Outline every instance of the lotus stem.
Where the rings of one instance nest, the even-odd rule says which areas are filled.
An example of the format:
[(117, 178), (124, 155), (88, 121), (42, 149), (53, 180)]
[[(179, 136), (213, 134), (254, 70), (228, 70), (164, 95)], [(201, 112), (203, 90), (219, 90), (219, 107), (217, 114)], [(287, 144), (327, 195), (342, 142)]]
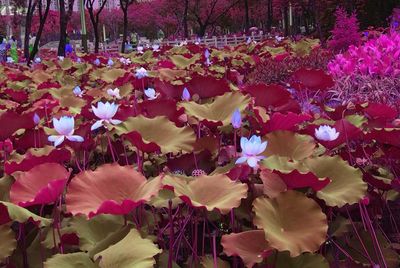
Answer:
[(213, 249), (213, 254), (214, 268), (218, 268), (217, 257), (216, 241), (216, 231), (214, 231), (212, 235)]
[(114, 162), (116, 162), (116, 159), (114, 154), (113, 147), (112, 145), (110, 136), (108, 132), (107, 131), (107, 135), (106, 133), (107, 137), (109, 146), (113, 161)]
[(172, 214), (172, 200), (169, 200), (168, 205), (168, 211), (170, 228), (170, 232), (169, 249), (168, 264), (168, 268), (172, 268), (173, 256), (174, 235), (174, 228)]

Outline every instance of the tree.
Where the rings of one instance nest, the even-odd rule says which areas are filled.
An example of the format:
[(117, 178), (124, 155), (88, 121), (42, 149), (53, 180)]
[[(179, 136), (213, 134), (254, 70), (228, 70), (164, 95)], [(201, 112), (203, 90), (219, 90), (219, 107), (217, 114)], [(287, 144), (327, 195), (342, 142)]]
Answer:
[(249, 8), (249, 4), (248, 0), (244, 0), (245, 14), (245, 28), (247, 32), (250, 27), (250, 23)]
[(105, 0), (101, 1), (101, 5), (100, 5), (98, 10), (96, 12), (94, 9), (94, 4), (95, 0), (86, 0), (86, 7), (89, 13), (89, 16), (93, 27), (95, 46), (95, 53), (98, 53), (99, 49), (100, 38), (99, 37), (99, 30), (98, 28), (100, 15), (104, 8), (106, 4), (107, 0)]
[(343, 8), (339, 7), (335, 12), (336, 18), (336, 23), (334, 28), (332, 31), (332, 39), (329, 43), (329, 47), (336, 51), (342, 51), (347, 49), (351, 45), (358, 45), (361, 41), (358, 23), (355, 12), (349, 16)]
[(27, 61), (29, 61), (29, 56), (30, 58), (29, 51), (29, 41), (31, 32), (33, 16), (35, 11), (38, 0), (28, 0), (28, 5), (26, 10), (25, 29), (24, 48), (24, 56)]
[(35, 42), (32, 50), (27, 61), (29, 67), (30, 63), (34, 58), (38, 51), (39, 45), (40, 40), (46, 23), (50, 8), (51, 2), (53, 0), (45, 0), (45, 6), (44, 11), (43, 8), (43, 3), (42, 3), (44, 0), (38, 0), (38, 4), (39, 22), (39, 28), (37, 32)]
[(129, 6), (133, 4), (136, 1), (134, 0), (120, 0), (120, 6), (123, 12), (123, 37), (121, 49), (121, 53), (125, 53), (125, 45), (127, 41), (128, 31), (128, 10)]
[(73, 11), (74, 0), (59, 0), (60, 25), (59, 45), (58, 48), (58, 56), (65, 56), (65, 50), (67, 35), (67, 29), (68, 23), (72, 15)]
[(194, 20), (198, 25), (198, 30), (197, 32), (199, 36), (204, 36), (209, 26), (213, 25), (230, 11), (230, 9), (237, 5), (241, 0), (194, 0), (190, 2), (194, 3), (190, 6), (189, 11)]

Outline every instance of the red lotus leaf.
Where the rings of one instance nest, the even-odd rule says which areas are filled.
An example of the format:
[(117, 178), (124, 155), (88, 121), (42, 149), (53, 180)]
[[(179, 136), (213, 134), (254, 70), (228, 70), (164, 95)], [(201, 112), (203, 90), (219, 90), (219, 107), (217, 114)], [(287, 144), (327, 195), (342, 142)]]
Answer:
[(334, 82), (331, 76), (327, 74), (322, 70), (310, 69), (302, 68), (293, 73), (292, 78), (295, 82), (291, 85), (298, 90), (302, 90), (307, 89), (313, 91), (324, 91), (334, 86)]
[(269, 245), (265, 238), (264, 230), (252, 230), (239, 233), (234, 233), (222, 236), (221, 243), (224, 249), (224, 253), (229, 256), (240, 256), (246, 266), (250, 268), (254, 266), (254, 264), (262, 262), (264, 258), (268, 257), (273, 249)]
[(277, 197), (280, 193), (287, 191), (288, 188), (286, 184), (279, 175), (267, 169), (265, 169), (260, 172), (260, 179), (262, 180), (263, 184), (263, 193), (267, 195), (268, 197), (273, 198)]
[(176, 102), (174, 100), (170, 99), (155, 99), (157, 100), (146, 101), (142, 101), (144, 102), (138, 104), (138, 109), (140, 113), (147, 117), (152, 118), (156, 117), (157, 116), (164, 116), (168, 117), (169, 120), (176, 123), (177, 125), (181, 125), (179, 118), (183, 113), (184, 115), (184, 110), (185, 109), (181, 108), (177, 110)]
[(393, 187), (393, 181), (396, 181), (394, 180), (390, 180), (392, 181), (387, 180), (386, 183), (384, 180), (376, 178), (372, 175), (369, 173), (363, 173), (363, 180), (366, 182), (370, 185), (376, 188), (381, 190), (388, 191), (392, 189)]
[(94, 171), (85, 171), (80, 173), (73, 178), (68, 188), (66, 197), (67, 211), (73, 214), (83, 214), (87, 216), (92, 217), (98, 214), (126, 214), (139, 205), (149, 200), (158, 193), (162, 186), (160, 177), (147, 181), (145, 177), (130, 166), (120, 166), (116, 164), (106, 164), (99, 167)]
[(0, 116), (0, 123), (1, 127), (0, 132), (0, 140), (4, 140), (8, 138), (15, 132), (20, 129), (26, 129), (33, 128), (35, 125), (33, 119), (33, 113), (24, 114), (20, 114), (16, 112), (11, 111), (7, 111)]
[(182, 178), (169, 176), (165, 183), (168, 186), (173, 187), (175, 195), (181, 198), (186, 203), (195, 207), (204, 207), (209, 211), (218, 210), (223, 214), (229, 213), (232, 208), (240, 207), (241, 199), (247, 198), (247, 192), (248, 188), (246, 184), (235, 182), (225, 175), (221, 174), (210, 176), (200, 176), (193, 180), (189, 181)]
[[(203, 76), (195, 75), (186, 86), (191, 94), (192, 95), (197, 94), (201, 98), (208, 98), (223, 95), (226, 93), (231, 91), (229, 85), (226, 80), (221, 79), (217, 79), (211, 76)], [(183, 94), (181, 90), (180, 95)]]
[(23, 150), (27, 150), (31, 148), (39, 148), (51, 144), (48, 140), (48, 134), (47, 136), (43, 129), (27, 129), (22, 136), (17, 139), (14, 140), (14, 146), (19, 149)]
[(298, 103), (292, 98), (290, 92), (283, 87), (279, 85), (273, 85), (258, 84), (254, 85), (245, 86), (244, 91), (250, 94), (255, 100), (255, 105), (263, 107), (269, 110), (271, 109), (275, 111), (285, 111), (300, 112), (300, 107)]
[[(154, 87), (164, 96), (168, 98), (176, 99), (177, 100), (181, 100), (181, 98), (183, 91), (184, 86), (177, 86), (173, 85), (168, 82), (162, 81), (158, 79), (156, 79), (154, 83)], [(192, 94), (193, 94), (191, 90), (189, 88), (189, 92)]]
[(271, 132), (273, 131), (282, 130), (295, 131), (298, 124), (311, 120), (312, 118), (310, 115), (306, 114), (295, 114), (291, 112), (287, 113), (289, 114), (274, 113), (263, 129), (263, 133)]
[(66, 149), (55, 149), (52, 147), (46, 147), (39, 149), (35, 150), (35, 149), (28, 151), (23, 157), (22, 161), (18, 162), (5, 162), (5, 174), (12, 174), (17, 171), (27, 171), (38, 165), (45, 163), (62, 163), (70, 160), (71, 156), (71, 152)]
[(123, 76), (119, 77), (114, 81), (113, 80), (113, 85), (117, 87), (121, 87), (126, 84), (133, 80), (134, 78), (133, 74), (131, 73), (125, 73)]
[(309, 187), (313, 189), (315, 191), (320, 191), (330, 183), (330, 181), (328, 178), (322, 179), (320, 179), (312, 173), (311, 172), (303, 174), (296, 170), (292, 171), (293, 172), (286, 174), (278, 172), (280, 171), (275, 171), (277, 175), (281, 178), (283, 182), (287, 185), (288, 189), (295, 189)]
[(7, 75), (8, 79), (13, 81), (18, 82), (26, 80), (30, 80), (30, 77), (20, 73), (9, 72)]
[(11, 186), (10, 197), (11, 202), (23, 207), (26, 207), (39, 204), (48, 204), (56, 202), (59, 198), (65, 186), (70, 175), (70, 172), (62, 165), (55, 163), (45, 163), (34, 167), (30, 170), (26, 172), (20, 173), (16, 176), (16, 182)]
[(17, 91), (10, 89), (5, 89), (4, 92), (8, 96), (13, 100), (19, 103), (22, 103), (28, 100), (28, 96), (30, 95), (24, 91)]
[(231, 169), (226, 175), (234, 181), (239, 180), (244, 182), (249, 180), (249, 176), (253, 170), (252, 169), (252, 168), (247, 165), (237, 165)]
[(365, 139), (368, 140), (374, 140), (385, 144), (389, 144), (395, 146), (400, 147), (400, 130), (394, 129), (373, 129), (371, 132), (365, 135)]
[(44, 82), (38, 85), (37, 89), (39, 90), (43, 89), (56, 88), (61, 88), (61, 85), (59, 83), (55, 82), (54, 82), (46, 81), (48, 82)]
[(139, 132), (135, 131), (133, 131), (131, 132), (123, 135), (124, 138), (128, 140), (136, 147), (141, 151), (145, 152), (147, 153), (160, 151), (160, 147), (154, 142), (145, 142), (142, 138)]
[(366, 109), (364, 111), (369, 117), (373, 119), (377, 119), (394, 120), (397, 116), (398, 114), (395, 108), (389, 106), (384, 104), (374, 103), (370, 103)]
[(167, 68), (172, 69), (176, 66), (175, 65), (172, 61), (168, 60), (161, 60), (157, 62), (157, 66), (161, 68)]

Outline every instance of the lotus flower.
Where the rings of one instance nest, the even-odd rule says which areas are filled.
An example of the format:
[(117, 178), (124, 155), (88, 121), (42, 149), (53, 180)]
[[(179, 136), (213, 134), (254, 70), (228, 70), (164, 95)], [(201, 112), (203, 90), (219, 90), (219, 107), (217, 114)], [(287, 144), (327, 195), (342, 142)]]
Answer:
[(98, 59), (94, 60), (93, 64), (94, 62), (94, 65), (99, 66), (100, 65), (100, 61), (101, 60)]
[(9, 57), (7, 57), (7, 63), (14, 63), (14, 62), (13, 58)]
[(138, 69), (135, 72), (135, 77), (139, 79), (141, 79), (148, 76), (148, 74), (147, 70), (142, 67)]
[(117, 99), (121, 99), (120, 92), (119, 88), (114, 88), (116, 89), (109, 89), (107, 90), (107, 94), (112, 97)]
[(149, 100), (153, 100), (157, 98), (160, 94), (156, 92), (154, 88), (149, 88), (145, 90), (144, 89), (144, 93), (148, 98)]
[(210, 57), (211, 54), (210, 53), (208, 49), (206, 49), (204, 53), (204, 55), (206, 59)]
[(119, 124), (123, 121), (112, 119), (115, 115), (118, 110), (118, 105), (114, 103), (110, 103), (108, 102), (104, 103), (102, 102), (98, 102), (97, 105), (97, 109), (96, 107), (92, 105), (93, 112), (100, 120), (96, 121), (92, 126), (91, 129), (92, 131), (104, 125), (104, 123), (109, 123), (115, 125)]
[(36, 57), (34, 60), (35, 63), (41, 63), (41, 58), (40, 57)]
[(337, 139), (340, 133), (336, 131), (336, 129), (327, 125), (323, 125), (316, 129), (315, 130), (315, 137), (320, 140), (325, 141), (333, 141)]
[(154, 44), (152, 47), (153, 52), (159, 52), (160, 50), (160, 46), (158, 44)]
[(77, 58), (76, 62), (78, 63), (82, 63), (82, 62), (81, 58)]
[(137, 52), (141, 54), (143, 54), (144, 47), (142, 46), (138, 46), (137, 48)]
[(249, 45), (250, 45), (252, 41), (251, 37), (248, 37), (246, 41), (246, 44)]
[(231, 123), (233, 127), (233, 128), (237, 129), (241, 127), (242, 123), (242, 121), (241, 114), (239, 109), (236, 109), (233, 114), (231, 119)]
[(114, 64), (113, 60), (110, 58), (109, 60), (108, 58), (107, 65), (110, 67), (112, 67)]
[(83, 92), (79, 86), (76, 86), (73, 90), (73, 94), (78, 97), (82, 97), (83, 96), (84, 90)]
[(258, 166), (258, 162), (266, 157), (264, 156), (260, 156), (260, 154), (264, 152), (267, 146), (267, 142), (261, 142), (261, 138), (258, 136), (254, 135), (248, 140), (247, 138), (243, 137), (241, 139), (240, 143), (242, 151), (242, 155), (238, 160), (237, 158), (236, 164), (241, 164), (247, 161), (248, 165), (253, 168)]
[(49, 142), (54, 142), (54, 146), (56, 147), (61, 144), (64, 140), (65, 138), (71, 141), (79, 142), (83, 142), (84, 138), (78, 135), (73, 135), (74, 131), (74, 118), (72, 117), (64, 116), (59, 119), (53, 118), (53, 124), (54, 128), (59, 135), (52, 135), (48, 137)]
[(58, 60), (62, 62), (64, 60), (64, 56), (58, 56)]
[(40, 118), (38, 114), (36, 112), (33, 117), (34, 124), (37, 125), (40, 123)]
[(121, 57), (120, 59), (119, 59), (122, 64), (127, 65), (131, 64), (131, 60), (126, 58)]
[(187, 88), (186, 87), (183, 89), (182, 96), (182, 100), (187, 101), (189, 101), (191, 97), (191, 96)]

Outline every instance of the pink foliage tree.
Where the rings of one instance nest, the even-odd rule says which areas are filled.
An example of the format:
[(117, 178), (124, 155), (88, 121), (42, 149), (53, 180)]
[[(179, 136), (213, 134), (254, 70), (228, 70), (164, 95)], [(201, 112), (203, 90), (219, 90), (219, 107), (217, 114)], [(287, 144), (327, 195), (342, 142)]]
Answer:
[(361, 42), (361, 38), (359, 32), (359, 27), (357, 18), (355, 13), (348, 15), (344, 9), (339, 7), (335, 13), (336, 17), (336, 21), (334, 29), (332, 31), (332, 38), (329, 42), (329, 47), (336, 51), (343, 51), (349, 48), (350, 45), (359, 45)]

